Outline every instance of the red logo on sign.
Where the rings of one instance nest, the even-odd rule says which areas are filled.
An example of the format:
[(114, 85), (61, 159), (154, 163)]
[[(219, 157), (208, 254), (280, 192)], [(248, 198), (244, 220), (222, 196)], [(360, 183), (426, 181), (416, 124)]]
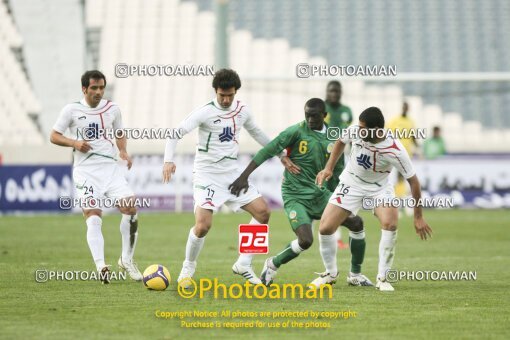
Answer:
[(264, 224), (257, 225), (251, 224), (240, 224), (239, 227), (239, 254), (268, 254), (269, 250), (268, 243), (269, 245), (269, 229), (268, 225)]

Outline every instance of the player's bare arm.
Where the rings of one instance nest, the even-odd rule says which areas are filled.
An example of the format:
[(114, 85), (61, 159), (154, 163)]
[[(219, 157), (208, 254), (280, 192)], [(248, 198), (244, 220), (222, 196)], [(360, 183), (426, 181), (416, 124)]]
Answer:
[[(423, 241), (432, 236), (432, 230), (423, 217), (422, 211), (422, 207), (418, 204), (414, 208), (414, 223), (416, 232)], [(410, 185), (412, 196), (415, 202), (420, 202), (421, 198), (421, 190), (420, 183), (416, 175), (414, 175), (407, 180)]]
[(91, 150), (92, 148), (88, 142), (83, 140), (80, 141), (78, 140), (71, 139), (66, 137), (62, 134), (54, 130), (53, 129), (50, 135), (50, 140), (53, 144), (65, 147), (72, 147), (77, 150), (81, 152), (85, 153)]
[(127, 151), (127, 139), (125, 136), (121, 138), (116, 138), (116, 144), (119, 150), (119, 157), (122, 159), (127, 161), (127, 165), (128, 169), (131, 169), (132, 165), (132, 160), (130, 156)]
[(251, 161), (247, 167), (243, 172), (228, 188), (233, 195), (239, 196), (239, 195), (244, 188), (244, 193), (246, 193), (249, 187), (248, 179), (251, 174), (258, 166), (254, 161)]
[(171, 162), (165, 162), (163, 168), (163, 183), (169, 183), (173, 174), (174, 174), (176, 170), (176, 166), (175, 163)]
[(333, 170), (345, 148), (345, 144), (341, 140), (337, 140), (334, 145), (334, 147), (331, 153), (328, 161), (324, 169), (317, 174), (316, 180), (316, 184), (322, 186), (324, 182), (330, 179), (333, 174)]

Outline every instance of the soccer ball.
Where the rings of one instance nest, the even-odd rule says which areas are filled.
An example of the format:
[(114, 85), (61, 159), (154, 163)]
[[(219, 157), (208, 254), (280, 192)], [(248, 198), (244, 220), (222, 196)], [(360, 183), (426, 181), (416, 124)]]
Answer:
[(171, 278), (170, 274), (167, 268), (163, 266), (158, 264), (154, 264), (146, 268), (143, 273), (143, 282), (146, 288), (153, 290), (161, 291), (166, 289), (169, 285)]

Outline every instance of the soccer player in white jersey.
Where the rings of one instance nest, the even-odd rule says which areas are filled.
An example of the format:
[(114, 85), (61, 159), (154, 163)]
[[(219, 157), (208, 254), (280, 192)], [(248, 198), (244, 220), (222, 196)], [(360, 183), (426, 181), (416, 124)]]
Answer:
[[(407, 152), (399, 141), (394, 139), (384, 131), (384, 117), (379, 108), (371, 107), (362, 112), (359, 118), (359, 126), (353, 126), (336, 142), (325, 168), (317, 176), (317, 184), (321, 185), (332, 176), (334, 167), (346, 144), (352, 141), (352, 148), (349, 161), (340, 176), (340, 183), (330, 199), (320, 221), (319, 233), (320, 251), (326, 271), (311, 283), (318, 287), (322, 284), (331, 284), (335, 282), (338, 275), (336, 254), (337, 248), (336, 244), (335, 231), (351, 213), (356, 214), (362, 205), (373, 207), (375, 216), (379, 219), (382, 231), (379, 247), (379, 262), (376, 288), (382, 291), (394, 291), (393, 287), (387, 280), (386, 273), (392, 266), (397, 235), (398, 208), (384, 202), (390, 202), (394, 195), (394, 189), (388, 181), (388, 176), (394, 166), (410, 184), (413, 198), (419, 203), (421, 196), (420, 184)], [(414, 206), (414, 223), (416, 232), (423, 241), (431, 236), (432, 230), (423, 218), (421, 206)], [(383, 204), (378, 204), (379, 200), (384, 200)]]
[[(119, 201), (119, 209), (122, 214), (120, 229), (122, 241), (122, 252), (118, 262), (120, 268), (127, 271), (131, 278), (138, 281), (142, 280), (142, 276), (135, 263), (133, 257), (138, 235), (138, 218), (134, 194), (130, 188), (117, 162), (117, 147), (119, 157), (127, 162), (127, 168), (131, 169), (132, 161), (126, 149), (127, 145), (126, 137), (118, 138), (114, 141), (110, 140), (104, 132), (108, 130), (114, 131), (122, 128), (121, 112), (117, 104), (108, 100), (102, 99), (106, 84), (105, 76), (97, 70), (85, 72), (81, 78), (83, 97), (80, 101), (66, 105), (62, 110), (50, 136), (51, 142), (60, 146), (73, 148), (74, 159), (73, 172), (73, 178), (77, 193), (77, 198), (83, 203), (82, 208), (87, 227), (87, 241), (94, 261), (103, 283), (109, 283), (110, 279), (109, 265), (105, 265), (104, 246), (104, 241), (101, 229), (102, 225), (102, 205), (97, 203), (109, 198), (113, 201)], [(73, 138), (68, 138), (63, 135), (68, 128)], [(97, 204), (91, 204), (95, 200)]]
[[(178, 127), (184, 135), (199, 127), (199, 136), (194, 163), (193, 177), (195, 225), (190, 230), (186, 246), (184, 263), (178, 281), (181, 286), (188, 286), (196, 268), (197, 259), (205, 241), (205, 237), (212, 225), (213, 212), (217, 211), (223, 204), (235, 211), (242, 209), (250, 213), (252, 217), (250, 224), (265, 224), (269, 222), (270, 212), (268, 206), (255, 187), (250, 184), (248, 188), (238, 196), (231, 194), (228, 187), (239, 175), (242, 170), (237, 163), (237, 158), (239, 147), (239, 137), (241, 129), (245, 128), (256, 141), (264, 147), (270, 140), (266, 134), (255, 124), (250, 110), (243, 102), (234, 99), (237, 91), (241, 86), (240, 78), (235, 71), (228, 69), (221, 69), (215, 73), (212, 85), (216, 93), (215, 99), (193, 111)], [(242, 276), (253, 284), (261, 284), (260, 280), (254, 272), (251, 264), (254, 254), (241, 254), (232, 268), (233, 272)], [(177, 139), (168, 139), (165, 151), (163, 173), (163, 182), (167, 183), (175, 172), (174, 155), (177, 143)], [(296, 171), (295, 165), (286, 157), (281, 157), (283, 163), (289, 171)]]

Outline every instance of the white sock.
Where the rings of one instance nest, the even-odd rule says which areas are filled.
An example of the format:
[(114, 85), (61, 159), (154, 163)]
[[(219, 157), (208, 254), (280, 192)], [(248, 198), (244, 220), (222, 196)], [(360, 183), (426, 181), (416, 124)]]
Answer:
[(105, 267), (104, 252), (104, 239), (101, 231), (102, 221), (101, 216), (93, 215), (86, 219), (87, 231), (87, 241), (94, 261), (96, 265), (98, 271)]
[(298, 239), (294, 239), (290, 244), (292, 250), (295, 254), (299, 254), (304, 251), (299, 245)]
[(122, 241), (122, 263), (131, 263), (133, 260), (134, 251), (136, 246), (138, 235), (138, 214), (130, 215), (122, 214), (122, 217), (120, 225), (120, 230)]
[[(238, 263), (239, 265), (246, 266), (251, 266), (253, 258), (254, 258), (255, 254), (240, 254), (238, 260), (235, 262)], [(256, 220), (253, 216), (249, 223), (250, 224), (262, 224)]]
[(341, 226), (339, 226), (336, 231), (335, 234), (336, 240), (338, 241), (342, 240), (342, 237)]
[(205, 239), (205, 236), (200, 238), (195, 235), (193, 231), (194, 227), (193, 226), (190, 230), (187, 243), (186, 245), (185, 262), (188, 262), (194, 265), (196, 265), (196, 261), (203, 247)]
[(378, 278), (385, 278), (387, 270), (391, 268), (393, 262), (394, 256), (395, 245), (397, 237), (397, 231), (382, 230), (380, 242), (379, 247), (379, 257), (378, 274)]
[(322, 257), (325, 266), (326, 272), (330, 273), (331, 276), (335, 276), (338, 274), (336, 254), (337, 254), (337, 243), (335, 234), (329, 235), (325, 235), (319, 234), (320, 249), (320, 253)]

